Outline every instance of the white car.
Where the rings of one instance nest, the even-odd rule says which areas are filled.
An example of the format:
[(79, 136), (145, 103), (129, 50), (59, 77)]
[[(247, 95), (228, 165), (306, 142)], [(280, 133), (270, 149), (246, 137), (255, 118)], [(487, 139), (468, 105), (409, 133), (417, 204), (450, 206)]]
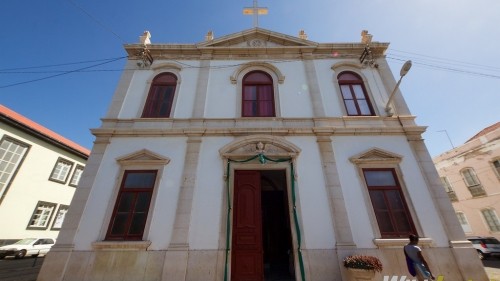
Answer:
[(55, 239), (49, 238), (27, 238), (20, 240), (13, 244), (0, 247), (0, 260), (7, 256), (13, 256), (16, 258), (23, 258), (27, 255), (32, 255), (30, 256), (35, 257), (41, 254), (47, 254), (48, 252), (55, 243)]

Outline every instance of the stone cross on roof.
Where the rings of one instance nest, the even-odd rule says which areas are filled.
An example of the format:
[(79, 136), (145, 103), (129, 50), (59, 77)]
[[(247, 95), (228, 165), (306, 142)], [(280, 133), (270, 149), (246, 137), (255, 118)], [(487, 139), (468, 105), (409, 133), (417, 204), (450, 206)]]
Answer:
[(266, 7), (258, 7), (258, 5), (257, 0), (253, 0), (253, 7), (245, 7), (243, 10), (243, 14), (246, 15), (253, 15), (253, 23), (254, 27), (258, 27), (258, 16), (261, 15), (266, 15), (268, 12), (268, 8)]

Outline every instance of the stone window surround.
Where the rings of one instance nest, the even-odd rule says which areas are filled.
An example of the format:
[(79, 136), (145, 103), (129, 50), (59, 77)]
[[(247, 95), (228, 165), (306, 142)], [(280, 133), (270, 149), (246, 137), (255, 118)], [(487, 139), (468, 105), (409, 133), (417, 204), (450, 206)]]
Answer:
[[(81, 179), (82, 173), (83, 175), (84, 166), (82, 165), (77, 164), (74, 170), (73, 171), (70, 181), (68, 185), (74, 187), (76, 187)], [(76, 184), (72, 184), (74, 178), (77, 170), (79, 170), (80, 169), (82, 171), (80, 175), (80, 178), (79, 178), (77, 183)]]
[[(423, 231), (413, 205), (401, 171), (399, 165), (403, 158), (403, 156), (374, 147), (374, 148), (368, 150), (351, 157), (349, 160), (354, 164), (357, 171), (360, 182), (364, 188), (362, 188), (364, 204), (371, 207), (367, 208), (371, 224), (375, 237), (381, 237), (381, 235), (374, 210), (369, 196), (368, 189), (364, 180), (363, 169), (366, 168), (389, 168), (394, 169), (395, 172), (400, 185), (401, 191), (409, 210), (409, 212), (417, 233), (423, 233)], [(389, 238), (374, 238), (373, 242), (378, 247), (391, 247), (405, 245), (408, 243), (409, 239)], [(427, 239), (433, 241), (429, 238), (421, 237), (422, 243), (426, 243)], [(428, 243), (430, 246), (431, 242)]]
[[(175, 115), (176, 104), (178, 99), (182, 78), (180, 73), (183, 67), (178, 64), (172, 63), (161, 63), (156, 65), (154, 64), (150, 67), (153, 71), (149, 78), (147, 79), (146, 84), (143, 91), (142, 98), (137, 114), (138, 118), (142, 115), (144, 108), (146, 104), (150, 89), (154, 78), (158, 75), (162, 73), (170, 73), (177, 77), (177, 82), (172, 103), (172, 107), (170, 113), (170, 118), (173, 118)], [(164, 117), (159, 119), (165, 119)]]
[[(43, 201), (38, 201), (33, 212), (31, 217), (30, 218), (26, 229), (31, 230), (44, 230), (48, 229), (53, 216), (54, 216), (55, 211), (57, 204), (55, 203)], [(48, 205), (51, 209), (50, 214), (46, 221), (46, 225), (44, 226), (33, 226), (31, 223), (34, 218), (37, 211), (42, 205)]]
[(496, 175), (498, 180), (500, 180), (500, 170), (495, 166), (495, 162), (499, 162), (500, 165), (500, 157), (497, 157), (493, 159), (490, 162), (490, 164)]
[[(273, 81), (274, 104), (275, 106), (275, 117), (271, 118), (281, 117), (279, 88), (278, 84), (284, 83), (285, 76), (281, 72), (278, 68), (271, 64), (262, 62), (250, 62), (244, 64), (234, 71), (233, 75), (230, 76), (230, 80), (232, 84), (236, 84), (236, 92), (237, 96), (236, 101), (237, 102), (236, 109), (236, 116), (242, 116), (242, 99), (243, 77), (248, 73), (254, 71), (262, 71), (270, 75)], [(241, 118), (247, 118), (246, 116)]]
[[(363, 67), (357, 63), (347, 61), (343, 61), (330, 66), (334, 73), (332, 79), (335, 89), (337, 93), (337, 97), (340, 105), (344, 105), (344, 101), (338, 79), (338, 75), (346, 71), (354, 73), (358, 75), (362, 80), (363, 86), (364, 84), (364, 89), (369, 100), (373, 111), (374, 116), (382, 116), (378, 110), (378, 106), (376, 106), (374, 97), (370, 87), (368, 81), (365, 76), (362, 72)], [(341, 109), (344, 115), (345, 116), (349, 116), (345, 107), (346, 106), (341, 106)]]
[[(74, 162), (71, 161), (62, 157), (58, 157), (58, 158), (50, 174), (49, 179), (51, 181), (56, 182), (62, 184), (66, 184), (66, 182), (67, 182), (72, 169), (74, 165)], [(55, 178), (53, 178), (53, 175), (59, 163), (62, 163), (60, 162), (65, 163), (70, 165), (70, 166), (64, 180), (59, 180)]]
[[(155, 153), (146, 149), (142, 149), (133, 153), (117, 158), (116, 160), (120, 167), (111, 198), (113, 198), (113, 200), (109, 202), (99, 236), (101, 240), (91, 243), (94, 250), (146, 250), (152, 242), (148, 240), (136, 241), (110, 241), (104, 240), (107, 232), (122, 180), (126, 170), (158, 170), (149, 209), (154, 211), (157, 195), (159, 188), (159, 184), (164, 173), (164, 167), (170, 162), (169, 158)], [(154, 212), (149, 211), (144, 228), (143, 238), (148, 237), (151, 224), (151, 220)]]

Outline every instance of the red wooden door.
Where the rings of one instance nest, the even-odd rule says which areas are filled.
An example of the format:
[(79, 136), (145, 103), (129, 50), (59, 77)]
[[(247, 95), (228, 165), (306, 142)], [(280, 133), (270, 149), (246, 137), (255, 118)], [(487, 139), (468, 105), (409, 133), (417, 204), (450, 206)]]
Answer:
[(263, 281), (263, 275), (262, 224), (261, 209), (261, 196), (260, 173), (257, 171), (235, 171), (234, 200), (233, 231), (232, 242), (231, 281)]

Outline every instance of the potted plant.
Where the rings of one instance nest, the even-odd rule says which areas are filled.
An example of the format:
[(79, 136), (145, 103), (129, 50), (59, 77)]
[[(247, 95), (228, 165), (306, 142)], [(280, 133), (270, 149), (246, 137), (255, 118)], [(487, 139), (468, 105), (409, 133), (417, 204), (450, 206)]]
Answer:
[(371, 280), (374, 276), (376, 272), (381, 272), (383, 268), (381, 261), (376, 257), (372, 256), (358, 255), (353, 255), (346, 257), (343, 261), (344, 266), (348, 269), (356, 280)]

